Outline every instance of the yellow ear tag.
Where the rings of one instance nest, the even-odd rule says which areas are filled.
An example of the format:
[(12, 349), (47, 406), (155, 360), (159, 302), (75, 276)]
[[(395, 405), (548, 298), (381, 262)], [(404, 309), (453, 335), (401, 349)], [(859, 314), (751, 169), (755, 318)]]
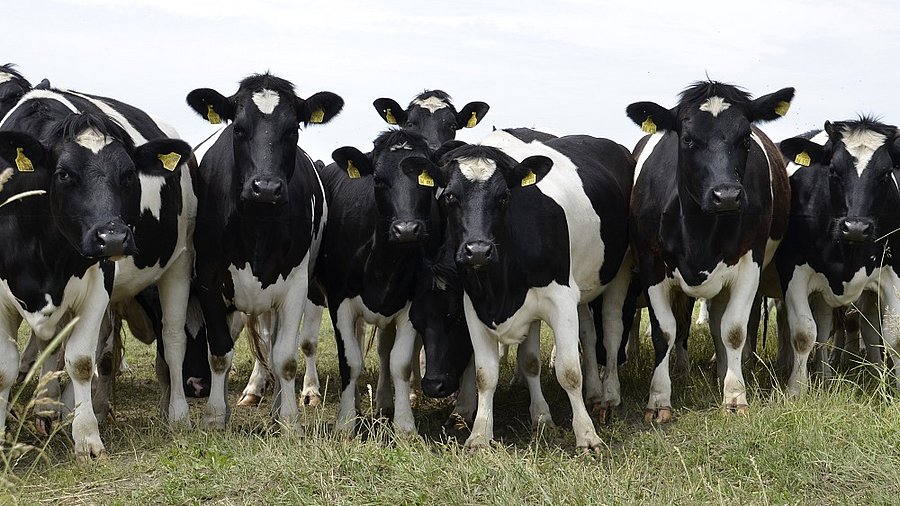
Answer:
[(221, 118), (215, 111), (212, 105), (208, 103), (207, 108), (208, 111), (207, 114), (208, 121), (212, 124), (221, 124)]
[(796, 155), (794, 162), (795, 163), (802, 166), (807, 167), (810, 165), (811, 161), (809, 154), (805, 150)]
[(312, 112), (310, 119), (310, 123), (323, 123), (325, 114), (323, 109), (319, 108)]
[(775, 113), (780, 116), (785, 116), (790, 108), (790, 103), (786, 101), (782, 101), (777, 104), (775, 109)]
[(533, 171), (529, 170), (526, 174), (521, 181), (521, 186), (524, 187), (536, 184), (536, 175)]
[(397, 124), (396, 118), (393, 116), (391, 108), (387, 108), (386, 110), (385, 108), (385, 119), (388, 124), (395, 125)]
[(159, 154), (158, 158), (162, 163), (163, 167), (170, 172), (175, 170), (181, 158), (180, 154), (173, 152), (166, 154)]
[(418, 184), (422, 186), (430, 187), (434, 187), (435, 183), (433, 179), (427, 171), (423, 170), (418, 177)]
[(34, 168), (32, 163), (30, 159), (22, 152), (24, 148), (20, 147), (17, 150), (17, 155), (15, 161), (18, 171), (23, 172), (33, 172)]
[(347, 163), (347, 170), (348, 176), (352, 179), (357, 179), (361, 177), (361, 175), (358, 169), (353, 165), (352, 161), (348, 160)]
[(477, 114), (473, 111), (470, 118), (469, 119), (466, 126), (468, 128), (472, 128), (476, 126), (478, 122)]
[(657, 131), (657, 125), (653, 122), (652, 118), (648, 116), (646, 120), (641, 124), (642, 131), (648, 134), (655, 134)]

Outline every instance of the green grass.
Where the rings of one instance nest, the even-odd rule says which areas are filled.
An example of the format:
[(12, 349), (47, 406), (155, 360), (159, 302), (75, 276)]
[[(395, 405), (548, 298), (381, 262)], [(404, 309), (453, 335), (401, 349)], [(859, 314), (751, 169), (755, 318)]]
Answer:
[[(452, 407), (447, 401), (421, 400), (415, 410), (421, 439), (393, 439), (386, 421), (370, 417), (367, 389), (362, 386), (364, 413), (362, 436), (348, 442), (330, 434), (339, 393), (334, 338), (325, 324), (320, 347), (320, 376), (326, 389), (323, 407), (304, 410), (306, 434), (282, 433), (268, 419), (268, 409), (236, 408), (230, 428), (221, 432), (169, 430), (158, 416), (152, 348), (127, 338), (125, 355), (132, 370), (120, 376), (115, 395), (115, 420), (100, 429), (110, 456), (107, 460), (80, 465), (73, 461), (71, 442), (65, 432), (55, 436), (39, 458), (32, 456), (19, 462), (0, 487), (0, 504), (298, 504), (592, 504), (657, 503), (896, 504), (900, 493), (900, 404), (890, 380), (873, 368), (860, 368), (816, 388), (801, 399), (787, 399), (768, 368), (776, 347), (771, 333), (763, 358), (745, 370), (753, 410), (749, 416), (724, 414), (717, 406), (721, 398), (708, 361), (712, 347), (707, 331), (695, 327), (691, 343), (691, 370), (675, 379), (675, 421), (663, 427), (644, 425), (642, 411), (647, 396), (652, 359), (650, 344), (642, 342), (641, 356), (622, 370), (623, 402), (610, 423), (597, 429), (607, 446), (596, 456), (575, 453), (569, 403), (550, 370), (542, 370), (545, 393), (558, 426), (535, 434), (530, 427), (526, 387), (509, 385), (510, 367), (505, 365), (496, 399), (495, 449), (471, 455), (460, 446), (467, 432), (441, 428)], [(230, 398), (234, 403), (252, 367), (245, 341), (240, 341), (230, 382)], [(364, 383), (375, 384), (375, 351), (369, 352)], [(204, 401), (192, 403), (193, 422), (198, 427)], [(22, 441), (40, 446), (45, 443), (27, 430)], [(545, 335), (545, 353), (549, 354), (549, 335)]]

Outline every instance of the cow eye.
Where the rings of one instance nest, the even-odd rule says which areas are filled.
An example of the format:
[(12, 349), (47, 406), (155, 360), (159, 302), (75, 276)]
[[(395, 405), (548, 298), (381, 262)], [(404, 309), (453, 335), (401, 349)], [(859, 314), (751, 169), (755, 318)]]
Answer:
[(56, 178), (59, 182), (64, 183), (71, 181), (71, 176), (69, 172), (62, 168), (58, 168), (55, 173)]
[(447, 191), (445, 191), (443, 195), (443, 197), (447, 205), (455, 205), (459, 202), (455, 194), (451, 192)]
[(236, 126), (234, 129), (234, 136), (238, 138), (242, 138), (246, 137), (246, 131), (242, 128)]
[(692, 137), (685, 135), (682, 139), (682, 140), (684, 144), (687, 148), (693, 148), (695, 144), (694, 140)]
[(374, 173), (373, 176), (373, 181), (375, 185), (380, 187), (384, 186), (385, 182), (383, 178), (381, 177), (376, 173)]

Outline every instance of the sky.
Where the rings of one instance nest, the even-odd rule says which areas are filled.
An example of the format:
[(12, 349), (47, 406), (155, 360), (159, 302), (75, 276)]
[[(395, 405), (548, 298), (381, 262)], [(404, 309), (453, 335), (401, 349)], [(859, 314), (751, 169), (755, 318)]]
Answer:
[(349, 144), (367, 152), (373, 140), (386, 126), (370, 104), (378, 97), (389, 97), (404, 105), (424, 89), (444, 89), (458, 108), (471, 101), (487, 101), (491, 111), (477, 127), (462, 130), (457, 138), (475, 143), (493, 128), (530, 127), (561, 135), (584, 134), (610, 138), (632, 149), (643, 133), (623, 114), (627, 104), (649, 99), (667, 107), (675, 105), (678, 92), (694, 81), (710, 78), (740, 85), (755, 97), (792, 85), (798, 91), (787, 116), (762, 127), (776, 141), (819, 127), (827, 120), (851, 119), (862, 113), (879, 115), (886, 123), (900, 124), (896, 83), (900, 82), (900, 2), (887, 0), (839, 1), (701, 1), (691, 2), (552, 0), (426, 2), (401, 0), (376, 2), (271, 0), (42, 0), (4, 5), (3, 62), (13, 62), (32, 84), (49, 77), (53, 86), (112, 97), (133, 104), (168, 122), (189, 142), (196, 145), (216, 129), (186, 106), (185, 95), (195, 88), (210, 87), (229, 97), (245, 75), (269, 71), (294, 83), (299, 97), (330, 90), (345, 98), (344, 111), (328, 124), (314, 125), (301, 132), (299, 144), (315, 158), (329, 161), (332, 150)]

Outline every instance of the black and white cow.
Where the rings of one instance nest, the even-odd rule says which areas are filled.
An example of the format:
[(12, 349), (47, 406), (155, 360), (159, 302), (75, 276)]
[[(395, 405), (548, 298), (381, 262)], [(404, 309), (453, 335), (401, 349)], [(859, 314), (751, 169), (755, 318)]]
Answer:
[(311, 159), (297, 146), (298, 128), (302, 125), (327, 123), (343, 108), (343, 99), (330, 92), (319, 92), (306, 99), (299, 98), (290, 82), (267, 73), (248, 77), (241, 81), (237, 92), (228, 98), (209, 88), (193, 90), (187, 97), (188, 104), (210, 122), (231, 121), (205, 154), (194, 176), (194, 186), (198, 199), (198, 215), (195, 236), (198, 294), (206, 321), (212, 376), (211, 391), (205, 415), (206, 424), (217, 427), (224, 426), (228, 418), (226, 378), (233, 357), (233, 340), (228, 323), (228, 313), (238, 311), (257, 316), (272, 311), (274, 340), (270, 363), (277, 378), (273, 409), (276, 419), (289, 424), (296, 422), (298, 413), (295, 389), (297, 334), (307, 296), (310, 278), (326, 221), (327, 209), (322, 186)]
[[(833, 308), (855, 303), (865, 291), (875, 292), (887, 315), (900, 315), (899, 279), (900, 259), (891, 255), (892, 245), (900, 243), (895, 233), (900, 229), (900, 192), (897, 169), (900, 165), (900, 139), (897, 128), (867, 117), (852, 121), (826, 122), (824, 129), (805, 138), (799, 137), (783, 140), (780, 146), (788, 165), (792, 197), (788, 232), (776, 256), (776, 264), (784, 291), (784, 298), (794, 357), (787, 390), (794, 395), (806, 390), (808, 383), (807, 360), (816, 342), (825, 342), (831, 335)], [(884, 348), (893, 351), (895, 369), (900, 383), (900, 363), (895, 352), (900, 352), (900, 333), (894, 324), (882, 326)]]
[(639, 263), (638, 268), (650, 304), (656, 360), (646, 418), (666, 422), (672, 417), (671, 386), (668, 363), (678, 327), (672, 305), (676, 297), (704, 297), (709, 299), (710, 326), (717, 343), (717, 357), (724, 360), (724, 406), (742, 411), (748, 408), (741, 361), (748, 321), (762, 270), (767, 266), (785, 232), (790, 195), (783, 161), (775, 146), (753, 123), (774, 120), (785, 114), (795, 91), (790, 87), (753, 100), (738, 87), (717, 82), (698, 82), (683, 91), (677, 106), (671, 110), (651, 102), (637, 102), (627, 107), (627, 115), (648, 133), (635, 148), (636, 167), (630, 214), (633, 247)]
[[(393, 426), (399, 434), (414, 434), (415, 428), (409, 397), (413, 351), (416, 334), (409, 317), (410, 304), (429, 239), (436, 236), (437, 206), (434, 196), (437, 186), (428, 171), (430, 151), (423, 136), (402, 130), (388, 130), (375, 139), (373, 152), (367, 155), (352, 147), (341, 148), (332, 153), (336, 163), (323, 168), (322, 175), (329, 201), (330, 216), (316, 275), (324, 287), (337, 342), (342, 383), (341, 401), (336, 426), (338, 431), (351, 435), (355, 425), (357, 380), (362, 370), (364, 351), (356, 322), (364, 321), (380, 328), (379, 346), (383, 369), (380, 373), (375, 407), (382, 412), (394, 411)], [(392, 401), (388, 377), (393, 381), (395, 395)]]
[(472, 432), (465, 444), (470, 448), (486, 447), (493, 438), (493, 396), (497, 385), (499, 362), (498, 343), (521, 344), (536, 321), (544, 320), (553, 329), (557, 345), (556, 375), (571, 401), (576, 442), (579, 448), (597, 448), (600, 444), (582, 397), (582, 374), (579, 357), (579, 320), (585, 325), (586, 304), (604, 293), (603, 322), (607, 335), (622, 335), (621, 309), (632, 272), (627, 241), (627, 209), (634, 161), (626, 149), (612, 141), (585, 136), (568, 136), (542, 142), (525, 142), (505, 131), (496, 131), (478, 145), (464, 145), (445, 153), (431, 171), (444, 189), (441, 198), (448, 214), (448, 234), (464, 290), (463, 305), (474, 351), (478, 406)]
[(6, 115), (32, 87), (30, 83), (21, 73), (17, 71), (14, 64), (8, 63), (0, 66), (0, 120), (6, 116)]
[[(16, 330), (23, 317), (44, 343), (53, 337), (70, 314), (80, 317), (65, 346), (65, 366), (74, 386), (75, 412), (72, 428), (76, 457), (96, 456), (104, 452), (91, 402), (91, 384), (101, 320), (111, 299), (155, 266), (177, 264), (183, 253), (175, 248), (179, 238), (175, 226), (183, 204), (178, 186), (182, 166), (190, 159), (190, 146), (169, 136), (143, 112), (116, 101), (67, 91), (34, 90), (25, 95), (6, 116), (0, 128), (0, 155), (18, 170), (2, 192), (6, 195), (35, 190), (44, 191), (46, 195), (27, 198), (4, 207), (2, 213), (8, 245), (2, 257), (3, 300), (2, 305), (3, 358), (1, 427), (5, 419), (7, 397), (19, 356), (15, 346)], [(169, 208), (173, 228), (160, 230), (161, 192), (170, 191), (178, 192), (177, 209)], [(121, 258), (116, 264), (100, 260), (107, 257)], [(165, 288), (171, 291), (178, 279), (170, 279)], [(179, 341), (184, 341), (182, 312)]]
[(436, 150), (445, 142), (455, 139), (457, 131), (463, 128), (472, 128), (483, 120), (489, 109), (489, 105), (483, 102), (470, 102), (459, 111), (453, 106), (450, 95), (441, 90), (427, 90), (415, 97), (404, 110), (395, 100), (388, 98), (380, 98), (374, 101), (373, 105), (381, 117), (390, 125), (396, 125), (405, 130), (415, 132), (425, 137), (429, 149)]

